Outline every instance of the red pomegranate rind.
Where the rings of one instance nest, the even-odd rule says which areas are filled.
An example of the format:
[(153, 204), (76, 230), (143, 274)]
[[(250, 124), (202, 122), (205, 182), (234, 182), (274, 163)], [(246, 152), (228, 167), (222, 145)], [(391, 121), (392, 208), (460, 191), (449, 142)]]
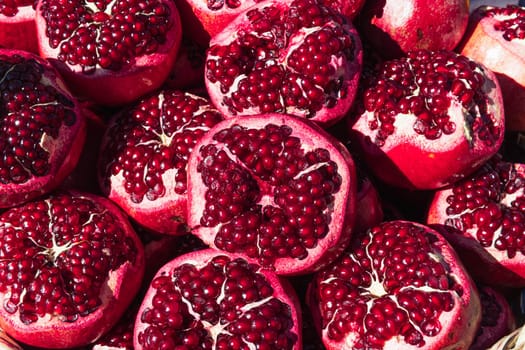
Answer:
[(504, 134), (504, 120), (502, 96), (496, 77), (487, 69), (464, 56), (448, 51), (432, 51), (421, 50), (409, 52), (406, 57), (384, 62), (364, 83), (363, 92), (357, 101), (356, 111), (347, 118), (355, 148), (361, 155), (372, 173), (383, 182), (397, 187), (421, 190), (436, 189), (452, 183), (472, 173), (497, 152), (502, 143)]
[(223, 119), (222, 115), (213, 107), (207, 99), (177, 90), (163, 90), (153, 95), (149, 96), (112, 118), (104, 135), (101, 148), (99, 173), (101, 186), (105, 194), (118, 205), (139, 224), (154, 231), (170, 234), (179, 234), (181, 225), (186, 224), (187, 210), (187, 162), (195, 144), (210, 128)]
[(0, 113), (1, 117), (0, 130), (0, 207), (4, 208), (13, 206), (54, 190), (73, 169), (78, 161), (85, 138), (85, 120), (75, 99), (64, 86), (61, 78), (51, 65), (37, 56), (23, 51), (0, 49), (0, 90), (2, 94), (0, 98)]
[(0, 4), (0, 47), (26, 51), (34, 53), (38, 53), (38, 45), (36, 32), (35, 11), (32, 0), (3, 0)]
[(49, 58), (62, 75), (75, 94), (102, 105), (117, 106), (129, 103), (159, 88), (168, 75), (175, 61), (181, 39), (181, 26), (178, 11), (173, 1), (159, 0), (121, 0), (97, 2), (82, 0), (42, 0), (37, 3), (36, 18), (40, 53), (42, 57)]
[(241, 253), (258, 260), (263, 266), (275, 269), (279, 275), (296, 275), (311, 272), (334, 260), (348, 244), (355, 219), (356, 197), (356, 183), (355, 166), (350, 154), (344, 146), (315, 124), (304, 119), (278, 114), (268, 114), (259, 116), (242, 116), (226, 120), (213, 127), (195, 146), (188, 162), (188, 227), (209, 246), (230, 252)]
[(506, 162), (497, 155), (472, 175), (449, 187), (436, 192), (428, 210), (427, 223), (436, 226), (454, 246), (461, 256), (465, 264), (475, 279), (490, 285), (507, 286), (525, 286), (525, 164)]
[(86, 345), (96, 340), (115, 325), (138, 291), (142, 280), (144, 265), (144, 252), (140, 241), (126, 217), (113, 203), (104, 198), (80, 192), (64, 192), (55, 194), (8, 210), (0, 216), (0, 281), (0, 327), (18, 341), (38, 347), (53, 348), (67, 348)]
[(359, 232), (364, 231), (378, 224), (383, 221), (384, 217), (382, 200), (379, 193), (370, 179), (364, 174), (360, 176), (357, 193), (357, 201), (356, 216), (354, 228), (354, 231)]
[(21, 344), (16, 343), (14, 339), (13, 339), (2, 330), (0, 330), (0, 349), (5, 350), (25, 350), (19, 345)]
[(474, 341), (468, 350), (486, 350), (504, 336), (512, 332), (516, 328), (515, 319), (509, 303), (503, 294), (488, 286), (484, 286), (479, 289), (482, 311), (482, 315), (481, 324)]
[(204, 82), (204, 66), (207, 46), (201, 45), (184, 37), (178, 52), (176, 61), (170, 73), (164, 82), (161, 88), (168, 90), (181, 90), (186, 91), (199, 88), (205, 91)]
[(505, 6), (482, 6), (476, 9), (471, 15), (468, 29), (460, 46), (460, 50), (462, 54), (484, 65), (497, 75), (503, 94), (507, 130), (525, 130), (525, 109), (522, 102), (525, 98), (525, 56), (522, 49), (524, 34), (521, 28), (525, 23), (525, 8), (515, 5)]
[(327, 350), (404, 349), (468, 349), (480, 324), (481, 312), (479, 296), (476, 288), (453, 249), (439, 233), (419, 223), (398, 220), (385, 222), (356, 237), (351, 247), (336, 263), (317, 273), (309, 287), (307, 299), (322, 336)]
[(275, 274), (242, 255), (229, 254), (212, 249), (207, 249), (196, 252), (188, 253), (173, 260), (161, 268), (153, 280), (139, 309), (135, 325), (134, 346), (136, 350), (174, 348), (178, 345), (190, 348), (229, 349), (260, 349), (264, 348), (298, 350), (302, 348), (300, 304), (297, 296), (290, 285)]
[(313, 120), (324, 126), (332, 125), (343, 117), (353, 103), (360, 75), (362, 60), (361, 42), (353, 25), (340, 14), (315, 0), (298, 0), (276, 1), (269, 0), (259, 3), (240, 15), (211, 40), (205, 64), (205, 83), (212, 102), (225, 116), (264, 114), (274, 112), (294, 115)]
[(445, 0), (433, 3), (431, 7), (427, 1), (415, 0), (367, 0), (355, 21), (364, 41), (369, 43), (384, 57), (389, 59), (402, 57), (410, 51), (423, 49), (428, 50), (453, 50), (461, 40), (467, 28), (469, 19), (469, 0)]

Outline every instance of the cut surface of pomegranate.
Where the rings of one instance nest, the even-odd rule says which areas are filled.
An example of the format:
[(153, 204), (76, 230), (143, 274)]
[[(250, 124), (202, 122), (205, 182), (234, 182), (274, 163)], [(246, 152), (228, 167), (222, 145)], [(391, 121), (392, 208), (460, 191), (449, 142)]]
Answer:
[(136, 294), (142, 280), (144, 265), (144, 254), (142, 245), (127, 218), (113, 203), (103, 197), (77, 192), (61, 192), (9, 209), (0, 216), (0, 327), (18, 341), (34, 346), (49, 348), (68, 348), (86, 345), (99, 338), (117, 322)]
[(242, 13), (211, 40), (205, 64), (205, 83), (212, 102), (225, 116), (260, 114), (272, 112), (296, 115), (313, 120), (324, 126), (330, 125), (341, 119), (352, 105), (361, 71), (362, 55), (360, 39), (352, 23), (329, 7), (315, 0), (300, 0), (272, 1), (261, 2)]
[(286, 115), (266, 114), (258, 116), (242, 116), (226, 120), (217, 124), (196, 144), (188, 162), (188, 225), (191, 231), (202, 239), (206, 244), (224, 251), (241, 253), (258, 260), (263, 266), (274, 269), (279, 274), (291, 275), (311, 272), (336, 257), (349, 241), (355, 218), (356, 196), (356, 179), (354, 163), (348, 150), (339, 142), (314, 123), (304, 119)]
[(302, 348), (301, 335), (301, 319), (299, 302), (297, 296), (289, 284), (267, 269), (262, 268), (255, 262), (240, 255), (224, 253), (213, 249), (207, 249), (186, 254), (174, 259), (161, 268), (151, 283), (137, 315), (134, 334), (135, 350), (158, 349), (261, 349), (298, 350)]
[(141, 225), (157, 232), (175, 234), (181, 232), (180, 226), (186, 224), (187, 196), (187, 160), (195, 144), (209, 129), (223, 119), (221, 114), (204, 98), (177, 90), (161, 90), (115, 115), (110, 121), (102, 142), (99, 172), (101, 186), (105, 194)]
[(3, 0), (0, 4), (0, 47), (10, 49), (14, 49), (26, 51), (34, 53), (38, 53), (38, 43), (37, 41), (34, 2), (31, 0)]
[(482, 6), (477, 8), (470, 17), (469, 26), (460, 46), (461, 53), (484, 65), (496, 73), (503, 93), (507, 130), (516, 130), (525, 131), (525, 108), (523, 102), (525, 98), (525, 55), (522, 48), (525, 35), (522, 28), (525, 24), (525, 7), (518, 6), (517, 4), (504, 6), (504, 4), (492, 6)]
[(16, 205), (48, 192), (57, 187), (61, 182), (74, 168), (79, 158), (85, 137), (85, 120), (76, 100), (64, 86), (62, 79), (49, 63), (33, 54), (18, 50), (0, 49), (0, 124), (0, 207), (4, 208)]
[(438, 232), (415, 222), (396, 220), (381, 223), (368, 231), (354, 236), (351, 247), (332, 265), (317, 273), (308, 290), (307, 300), (326, 348), (335, 350), (404, 349), (460, 349), (467, 350), (473, 339), (480, 323), (481, 313), (478, 291), (452, 248)]
[(492, 72), (464, 56), (450, 51), (435, 51), (420, 50), (409, 52), (406, 57), (383, 62), (373, 72), (369, 72), (363, 83), (362, 93), (356, 101), (355, 111), (348, 116), (351, 140), (370, 170), (377, 178), (390, 185), (405, 188), (424, 190), (439, 188), (454, 182), (473, 172), (497, 152), (503, 141), (505, 127), (502, 96), (497, 80)]
[(181, 39), (181, 26), (178, 11), (173, 1), (163, 0), (118, 0), (112, 1), (62, 0), (39, 0), (36, 9), (36, 19), (39, 48), (41, 56), (50, 59), (63, 76), (70, 87), (76, 94), (99, 104), (115, 106), (126, 104), (158, 88), (167, 77), (175, 61)]
[(506, 286), (525, 286), (525, 164), (511, 163), (503, 160), (497, 154), (475, 173), (451, 186), (436, 192), (428, 211), (427, 223), (439, 229), (456, 248), (473, 277), (477, 280), (491, 285)]
[(425, 49), (426, 50), (453, 50), (461, 40), (467, 27), (469, 18), (469, 0), (447, 0), (436, 2), (429, 6), (429, 2), (422, 0), (367, 0), (356, 19), (356, 25), (364, 40), (370, 44), (384, 57), (389, 59), (402, 57), (410, 51)]

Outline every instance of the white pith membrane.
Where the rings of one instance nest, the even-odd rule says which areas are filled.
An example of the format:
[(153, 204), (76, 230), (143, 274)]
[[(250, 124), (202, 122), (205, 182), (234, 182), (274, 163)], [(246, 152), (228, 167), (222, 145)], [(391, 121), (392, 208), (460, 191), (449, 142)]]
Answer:
[[(507, 163), (508, 169), (506, 178), (503, 181), (503, 176), (500, 174), (501, 168), (493, 162), (489, 161), (477, 172), (470, 178), (460, 181), (456, 186), (462, 187), (467, 181), (476, 183), (477, 178), (491, 174), (492, 179), (498, 179), (498, 183), (491, 182), (490, 193), (477, 191), (477, 193), (484, 193), (483, 199), (487, 202), (486, 203), (473, 209), (466, 208), (458, 213), (449, 213), (448, 206), (448, 201), (455, 196), (452, 189), (443, 190), (441, 195), (443, 199), (439, 209), (446, 218), (445, 224), (450, 226), (462, 232), (463, 235), (478, 240), (478, 232), (485, 228), (479, 225), (476, 219), (476, 214), (485, 212), (491, 206), (495, 206), (499, 211), (499, 224), (493, 232), (491, 243), (483, 248), (485, 250), (499, 261), (506, 260), (514, 258), (516, 254), (525, 255), (520, 249), (513, 248), (513, 253), (501, 249), (496, 246), (498, 240), (505, 239), (508, 233), (503, 227), (501, 219), (509, 219), (513, 215), (517, 215), (523, 219), (525, 215), (519, 208), (525, 206), (525, 171), (522, 166), (521, 172), (518, 168), (519, 165)], [(517, 189), (510, 193), (506, 190), (509, 184), (517, 185)], [(494, 218), (495, 212), (490, 218)], [(525, 235), (524, 231), (521, 236)], [(497, 188), (493, 187), (495, 184)]]
[[(259, 343), (246, 339), (247, 333), (234, 333), (229, 330), (235, 328), (235, 324), (239, 321), (253, 320), (254, 315), (260, 309), (271, 302), (279, 304), (286, 314), (274, 315), (280, 318), (282, 328), (278, 335), (280, 340), (284, 338), (290, 338), (289, 346), (281, 350), (295, 349), (297, 336), (294, 332), (293, 326), (298, 326), (293, 323), (291, 307), (287, 303), (287, 299), (281, 300), (277, 297), (284, 294), (281, 286), (275, 283), (278, 279), (272, 278), (273, 284), (262, 272), (261, 267), (249, 263), (241, 257), (229, 257), (218, 255), (199, 259), (191, 257), (180, 261), (180, 265), (168, 269), (162, 268), (155, 278), (162, 277), (169, 277), (169, 283), (173, 284), (174, 291), (186, 308), (182, 308), (176, 312), (185, 319), (180, 329), (168, 329), (175, 338), (175, 345), (178, 345), (184, 335), (196, 329), (205, 331), (200, 334), (200, 345), (213, 350), (218, 349), (219, 338), (223, 341), (232, 338), (238, 341), (249, 350), (259, 350)], [(190, 291), (197, 300), (190, 300), (184, 294), (179, 277), (184, 277), (184, 272), (179, 276), (178, 273), (186, 268), (193, 269), (192, 272), (199, 274), (202, 270), (213, 264), (213, 271), (220, 275), (220, 278), (214, 277), (213, 281), (206, 281), (212, 283), (216, 286), (219, 279), (222, 279), (215, 295), (207, 295), (212, 301), (213, 306), (219, 306), (215, 309), (218, 314), (214, 323), (206, 320), (202, 314), (195, 310), (194, 303), (198, 303), (206, 285), (202, 286), (202, 289)], [(235, 268), (253, 276), (254, 286), (264, 280), (265, 285), (260, 289), (273, 294), (266, 296), (260, 295), (254, 296), (255, 300), (246, 301), (244, 295), (232, 302), (232, 295), (237, 293), (244, 288), (239, 286), (239, 290), (227, 291), (231, 288), (232, 277), (227, 277), (228, 269), (233, 263)], [(166, 331), (166, 325), (149, 324), (144, 316), (149, 310), (152, 302), (150, 298), (138, 317), (144, 325), (137, 337), (146, 336), (148, 328), (157, 328), (161, 331)], [(234, 306), (235, 320), (229, 320), (222, 316), (232, 311), (227, 306)], [(207, 304), (204, 311), (208, 311), (211, 306)], [(154, 290), (155, 286), (149, 288)], [(152, 294), (155, 299), (156, 294)], [(262, 329), (258, 332), (266, 331)], [(223, 343), (221, 348), (225, 348)], [(153, 345), (148, 342), (149, 346)]]
[[(49, 47), (61, 54), (63, 53), (62, 46), (70, 43), (75, 39), (79, 44), (77, 34), (86, 30), (90, 35), (89, 43), (80, 42), (81, 47), (90, 47), (90, 54), (95, 54), (96, 63), (91, 62), (88, 64), (78, 62), (74, 64), (67, 60), (65, 61), (71, 70), (81, 72), (86, 72), (90, 74), (99, 69), (106, 69), (99, 64), (100, 57), (107, 57), (109, 54), (101, 55), (99, 45), (104, 42), (101, 38), (101, 31), (103, 28), (111, 30), (111, 23), (115, 16), (120, 16), (122, 13), (122, 4), (123, 0), (96, 1), (86, 0), (73, 0), (77, 3), (68, 6), (73, 7), (72, 12), (80, 12), (79, 8), (87, 11), (87, 13), (82, 12), (81, 16), (77, 20), (75, 27), (68, 35), (63, 35), (56, 46), (52, 44), (52, 40), (49, 36), (49, 31), (59, 31), (59, 28), (50, 28), (50, 23), (55, 24), (56, 19), (52, 15), (54, 9), (48, 9), (49, 5), (53, 0), (42, 0), (43, 4), (41, 10), (46, 23), (46, 37), (49, 38)], [(132, 15), (134, 18), (134, 22), (139, 22), (147, 29), (148, 22), (143, 20), (143, 18), (152, 17), (158, 17), (159, 15), (152, 11), (133, 11)], [(135, 53), (131, 53), (127, 51), (120, 51), (117, 53), (126, 56), (124, 61), (119, 63), (123, 65), (127, 65), (135, 59)], [(133, 36), (138, 36), (142, 35), (142, 31), (135, 31), (132, 33), (128, 33), (128, 40)], [(154, 0), (146, 0), (146, 4), (155, 4), (161, 2)], [(86, 14), (91, 15), (91, 19), (87, 21), (85, 20)], [(165, 15), (167, 19), (169, 15), (169, 9)], [(48, 20), (53, 18), (53, 22)], [(131, 29), (135, 30), (132, 25)], [(138, 43), (135, 48), (139, 47)]]
[[(139, 111), (148, 113), (149, 109), (143, 110), (139, 106), (126, 113), (122, 118), (118, 118), (111, 124), (106, 133), (107, 141), (104, 146), (105, 154), (111, 158), (104, 161), (104, 172), (105, 180), (109, 180), (110, 192), (109, 197), (125, 206), (136, 207), (139, 211), (148, 208), (155, 210), (163, 209), (167, 206), (173, 206), (175, 202), (185, 200), (186, 188), (186, 165), (189, 154), (185, 154), (177, 149), (177, 144), (173, 141), (177, 136), (198, 138), (197, 134), (204, 135), (211, 127), (199, 123), (198, 118), (210, 118), (204, 115), (209, 113), (213, 114), (216, 121), (222, 120), (222, 116), (205, 98), (188, 93), (160, 91), (154, 98), (158, 99), (157, 106), (153, 110), (156, 115), (153, 119), (158, 120), (159, 125), (146, 125), (146, 118), (137, 121), (132, 115)], [(133, 151), (148, 152), (149, 156), (142, 168), (137, 167), (126, 177), (124, 173), (126, 169), (122, 168), (116, 175), (111, 168), (120, 162), (120, 158)], [(140, 197), (123, 189), (127, 188), (127, 184), (135, 182), (139, 177), (148, 189), (144, 195)], [(182, 105), (186, 109), (192, 108), (192, 117), (183, 123), (179, 123)], [(139, 133), (141, 128), (143, 132), (142, 137), (143, 141), (133, 144), (127, 139), (128, 135), (133, 140), (133, 135)], [(151, 164), (154, 159), (158, 160), (158, 156), (167, 164), (167, 168), (154, 168)], [(152, 187), (148, 185), (148, 177), (155, 177), (160, 185)], [(166, 157), (163, 152), (169, 149), (170, 156)], [(191, 144), (185, 142), (184, 146), (190, 148)], [(143, 105), (147, 108), (151, 104), (147, 102)], [(165, 126), (168, 121), (172, 127)], [(188, 102), (197, 101), (195, 105)], [(127, 128), (122, 128), (124, 122)], [(178, 102), (172, 105), (171, 101)]]
[[(34, 219), (23, 214), (26, 207), (14, 208), (17, 216), (21, 217), (20, 225), (13, 225), (5, 214), (0, 223), (0, 232), (3, 240), (6, 235), (17, 235), (20, 242), (17, 247), (23, 246), (25, 250), (21, 252), (0, 250), (0, 273), (5, 279), (11, 264), (30, 266), (25, 270), (19, 267), (18, 274), (32, 274), (19, 281), (20, 287), (15, 291), (11, 285), (5, 285), (0, 296), (0, 304), (3, 309), (2, 316), (8, 315), (13, 319), (7, 322), (18, 332), (29, 324), (35, 332), (50, 330), (60, 324), (63, 330), (77, 328), (82, 329), (82, 318), (95, 314), (99, 318), (100, 308), (104, 307), (115, 297), (115, 293), (120, 287), (121, 278), (116, 271), (123, 265), (132, 263), (133, 257), (124, 254), (134, 254), (133, 249), (124, 239), (124, 233), (117, 230), (111, 232), (118, 241), (114, 247), (105, 246), (104, 235), (110, 235), (100, 225), (109, 219), (112, 225), (118, 225), (111, 212), (103, 207), (99, 207), (89, 198), (79, 194), (70, 198), (79, 206), (74, 209), (81, 210), (76, 213), (69, 211), (64, 221), (53, 212), (64, 204), (56, 196), (38, 201), (38, 209), (31, 207), (31, 215), (41, 215), (47, 219), (47, 226), (39, 225), (31, 229), (27, 222)], [(78, 258), (75, 252), (75, 247), (82, 245), (84, 250), (86, 245), (102, 254), (87, 256), (82, 276), (91, 280), (91, 290), (98, 293), (98, 303), (82, 311), (86, 304), (81, 304), (84, 299), (74, 302), (72, 298), (81, 296), (81, 290), (74, 289), (85, 282), (78, 280), (79, 267), (78, 262), (68, 265)], [(37, 310), (45, 300), (44, 291), (31, 289), (35, 283), (49, 284), (48, 280), (39, 281), (39, 277), (43, 275), (53, 278), (53, 293), (47, 296), (57, 304), (56, 295), (60, 294), (60, 298), (66, 298), (69, 306), (78, 307), (73, 314), (66, 315), (55, 309)], [(108, 263), (106, 274), (102, 280), (96, 281), (95, 276), (88, 276), (95, 271), (99, 273), (102, 271), (93, 269), (94, 265)], [(28, 303), (29, 316), (22, 316), (22, 309)], [(95, 256), (99, 258), (105, 255), (105, 261), (100, 260), (88, 262)], [(86, 213), (81, 206), (87, 206), (94, 212)], [(33, 315), (36, 319), (28, 320)], [(31, 312), (33, 306), (35, 311)]]
[[(428, 281), (408, 281), (412, 277), (417, 278), (418, 272), (406, 277), (407, 281), (399, 280), (399, 284), (393, 287), (386, 286), (388, 267), (385, 260), (397, 252), (379, 242), (374, 242), (374, 236), (369, 230), (364, 237), (364, 257), (360, 262), (353, 248), (344, 255), (352, 261), (352, 265), (344, 264), (345, 277), (338, 276), (339, 271), (337, 267), (325, 271), (317, 283), (319, 307), (323, 321), (322, 326), (323, 336), (330, 340), (330, 328), (338, 324), (350, 325), (351, 329), (346, 332), (341, 340), (333, 340), (332, 348), (363, 350), (380, 348), (386, 350), (413, 349), (454, 349), (462, 347), (455, 343), (443, 343), (442, 337), (450, 333), (451, 339), (458, 336), (453, 335), (457, 326), (453, 320), (467, 317), (461, 313), (467, 302), (464, 298), (470, 298), (468, 285), (462, 286), (461, 282), (464, 278), (461, 271), (451, 266), (450, 255), (446, 250), (442, 241), (431, 242), (431, 238), (427, 237), (430, 251), (417, 251), (418, 257), (424, 253), (428, 260), (419, 263), (431, 261), (441, 265), (444, 270), (444, 275), (432, 275), (441, 286), (430, 286)], [(414, 298), (434, 296), (450, 296), (453, 303), (451, 310), (438, 309), (439, 316), (430, 320), (427, 330), (424, 322), (429, 321), (426, 316), (417, 315), (424, 318), (420, 325), (413, 318), (412, 312), (421, 310), (409, 310), (401, 304), (398, 297), (401, 293), (404, 298)], [(387, 302), (396, 309), (388, 313), (401, 312), (406, 316), (405, 322), (393, 321), (392, 337), (385, 339), (375, 337), (379, 344), (370, 344), (364, 336), (376, 332), (375, 327), (371, 329), (366, 325), (367, 319), (375, 322), (376, 327), (389, 327), (381, 320), (375, 321), (375, 317), (371, 316), (374, 307), (382, 311)], [(330, 296), (328, 301), (318, 294), (323, 294), (323, 285), (329, 286), (335, 283), (346, 286), (346, 295)], [(421, 336), (419, 344), (409, 344), (406, 338), (411, 333), (402, 334), (401, 329), (408, 327)], [(358, 286), (356, 281), (349, 282), (349, 279), (355, 279), (360, 272), (370, 278), (369, 284), (361, 279)], [(383, 250), (384, 257), (378, 257), (369, 250), (373, 243), (379, 246), (373, 249)], [(358, 312), (353, 312), (353, 308), (365, 306), (364, 311), (359, 311), (359, 315), (363, 315), (360, 323), (355, 323)], [(409, 230), (417, 231), (414, 237), (424, 234), (421, 227), (413, 227)], [(437, 324), (438, 330), (434, 335), (427, 333), (433, 331)], [(363, 266), (364, 259), (370, 266)], [(342, 292), (342, 287), (334, 292), (338, 293)], [(420, 306), (420, 308), (428, 307), (427, 303)], [(419, 294), (402, 294), (414, 292)], [(362, 244), (358, 244), (360, 252)], [(419, 262), (411, 262), (412, 266)], [(408, 265), (402, 268), (409, 269)], [(393, 277), (389, 277), (391, 283)]]
[[(337, 105), (348, 98), (347, 83), (346, 81), (357, 64), (344, 55), (346, 51), (352, 49), (352, 55), (357, 56), (356, 45), (346, 25), (333, 19), (325, 18), (322, 24), (301, 27), (289, 36), (281, 33), (290, 29), (270, 27), (264, 32), (255, 31), (249, 15), (244, 15), (244, 21), (241, 25), (242, 29), (233, 31), (224, 30), (212, 38), (206, 61), (220, 62), (221, 56), (213, 53), (217, 47), (224, 48), (234, 45), (252, 52), (246, 54), (255, 64), (236, 75), (231, 85), (224, 90), (220, 79), (210, 84), (217, 93), (217, 103), (228, 110), (228, 115), (253, 115), (268, 112), (276, 112), (301, 116), (312, 118), (323, 109), (333, 109)], [(328, 84), (321, 85), (312, 78), (313, 73), (307, 73), (305, 67), (301, 66), (297, 69), (289, 62), (293, 54), (308, 46), (305, 42), (308, 37), (316, 38), (317, 33), (324, 31), (336, 35), (341, 47), (339, 51), (331, 54), (329, 63), (318, 63), (323, 67), (329, 67), (333, 70), (327, 77)], [(272, 85), (270, 93), (278, 94), (278, 107), (273, 106), (272, 110), (264, 110), (261, 105), (272, 105), (276, 102), (272, 100), (266, 101), (257, 97), (250, 96), (240, 103), (232, 96), (239, 91), (239, 84), (242, 80), (249, 86), (258, 86), (258, 83), (250, 82), (250, 76), (256, 75), (271, 67), (278, 68), (282, 77), (278, 82), (268, 82)], [(279, 10), (282, 21), (286, 21), (289, 15), (297, 16), (296, 11), (291, 11), (296, 4), (289, 1), (285, 4), (273, 3), (262, 8), (251, 10), (258, 12), (262, 18), (264, 12), (269, 8)], [(298, 106), (295, 99), (293, 105), (286, 101), (283, 91), (285, 87), (291, 89), (297, 87), (299, 91), (294, 99), (301, 97), (306, 106)], [(311, 105), (307, 102), (314, 99), (305, 92), (309, 83), (324, 95), (321, 105)], [(243, 41), (247, 37), (254, 37), (266, 42), (254, 49), (246, 46)], [(289, 75), (295, 75), (294, 86), (289, 81)], [(266, 51), (273, 53), (278, 50), (277, 54), (268, 58)], [(246, 102), (250, 106), (241, 106)], [(309, 57), (318, 53), (310, 53)], [(341, 31), (339, 35), (334, 33)]]

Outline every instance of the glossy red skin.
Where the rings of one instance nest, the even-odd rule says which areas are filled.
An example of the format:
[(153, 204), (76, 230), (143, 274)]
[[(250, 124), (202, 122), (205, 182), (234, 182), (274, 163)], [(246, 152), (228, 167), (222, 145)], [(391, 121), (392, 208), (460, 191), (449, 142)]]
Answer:
[(469, 0), (446, 0), (429, 3), (423, 0), (367, 0), (356, 21), (364, 40), (369, 42), (385, 58), (399, 57), (410, 50), (421, 49), (436, 50), (440, 49), (451, 50), (455, 48), (460, 41), (467, 27), (469, 12)]
[(483, 64), (496, 73), (502, 90), (506, 117), (506, 129), (509, 131), (525, 131), (525, 105), (523, 102), (525, 99), (525, 54), (523, 50), (523, 45), (519, 40), (509, 41), (505, 40), (502, 36), (502, 32), (495, 31), (493, 26), (496, 21), (492, 18), (483, 16), (484, 7), (478, 7), (471, 15), (467, 31), (459, 47), (462, 54), (474, 60)]

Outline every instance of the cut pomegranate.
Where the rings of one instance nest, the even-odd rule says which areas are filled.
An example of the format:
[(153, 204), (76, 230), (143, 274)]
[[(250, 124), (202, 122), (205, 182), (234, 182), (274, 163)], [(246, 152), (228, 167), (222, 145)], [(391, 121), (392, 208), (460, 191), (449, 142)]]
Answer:
[(486, 350), (504, 336), (510, 333), (516, 328), (515, 319), (508, 301), (503, 294), (488, 286), (484, 286), (479, 289), (482, 311), (482, 317), (480, 327), (474, 341), (468, 350)]
[(197, 144), (188, 162), (188, 227), (208, 245), (225, 251), (242, 253), (258, 260), (264, 267), (273, 267), (278, 274), (289, 275), (308, 273), (333, 260), (348, 243), (355, 218), (356, 196), (356, 181), (355, 166), (348, 150), (339, 142), (315, 124), (304, 119), (278, 114), (268, 114), (257, 116), (242, 116), (226, 120), (213, 127)]
[(269, 349), (298, 350), (302, 348), (301, 333), (301, 319), (299, 301), (291, 286), (271, 271), (260, 267), (257, 263), (240, 255), (224, 253), (213, 249), (206, 249), (176, 258), (161, 268), (151, 283), (137, 315), (134, 334), (134, 345), (135, 350), (180, 349)]
[(175, 61), (181, 39), (181, 26), (178, 11), (172, 0), (125, 0), (103, 1), (73, 0), (39, 0), (36, 9), (36, 17), (38, 41), (41, 56), (49, 58), (62, 75), (74, 93), (98, 104), (116, 106), (129, 103), (158, 88), (167, 77)]
[(120, 206), (140, 225), (161, 233), (177, 234), (181, 231), (180, 226), (186, 223), (187, 199), (187, 161), (195, 143), (214, 125), (222, 119), (222, 115), (210, 105), (208, 100), (191, 94), (172, 90), (163, 90), (148, 97), (113, 117), (110, 121), (102, 142), (99, 171), (101, 185), (105, 194)]
[(0, 4), (0, 47), (10, 49), (14, 49), (26, 51), (34, 53), (38, 53), (38, 45), (36, 31), (34, 1), (30, 0), (3, 0)]
[(24, 51), (0, 49), (0, 117), (0, 207), (5, 208), (19, 204), (51, 191), (59, 185), (65, 177), (71, 173), (79, 158), (85, 138), (85, 120), (74, 97), (64, 87), (64, 83), (53, 67), (47, 62), (35, 55)]
[(525, 164), (508, 163), (496, 155), (474, 174), (449, 187), (436, 192), (428, 212), (427, 222), (440, 230), (454, 246), (472, 275), (475, 279), (491, 285), (525, 287)]
[(453, 50), (461, 40), (467, 28), (469, 17), (469, 0), (451, 0), (435, 2), (430, 7), (428, 1), (416, 0), (367, 0), (355, 22), (364, 40), (370, 44), (384, 57), (390, 59), (402, 57), (410, 51), (425, 49), (433, 51), (440, 50)]
[(481, 311), (478, 291), (452, 248), (440, 234), (428, 227), (414, 222), (397, 220), (381, 223), (365, 233), (356, 236), (349, 250), (331, 266), (317, 273), (309, 287), (307, 299), (327, 350), (411, 349), (448, 349), (467, 350), (473, 339), (480, 323)]
[(525, 108), (523, 102), (525, 98), (525, 55), (522, 48), (525, 34), (522, 28), (525, 24), (525, 8), (515, 5), (489, 6), (480, 7), (471, 14), (468, 30), (460, 46), (461, 54), (483, 64), (497, 75), (503, 94), (507, 130), (518, 130), (525, 131)]
[(241, 14), (211, 40), (205, 64), (205, 83), (212, 102), (226, 116), (262, 114), (272, 112), (292, 114), (313, 120), (324, 126), (330, 125), (341, 119), (349, 109), (353, 102), (360, 75), (362, 59), (361, 41), (353, 25), (341, 15), (316, 0), (300, 0), (272, 1), (262, 1)]
[(0, 216), (0, 327), (18, 341), (34, 346), (50, 348), (66, 348), (85, 345), (95, 341), (115, 324), (131, 302), (140, 287), (144, 268), (144, 254), (142, 244), (125, 216), (113, 203), (101, 197), (79, 192), (62, 192), (9, 209)]
[(504, 134), (504, 116), (501, 92), (494, 74), (487, 69), (464, 56), (448, 51), (435, 51), (419, 50), (409, 52), (406, 57), (384, 62), (364, 82), (363, 92), (358, 99), (356, 109), (348, 118), (351, 140), (372, 173), (382, 181), (393, 186), (414, 189), (433, 189), (445, 186), (458, 180), (473, 172), (497, 152), (502, 143)]

